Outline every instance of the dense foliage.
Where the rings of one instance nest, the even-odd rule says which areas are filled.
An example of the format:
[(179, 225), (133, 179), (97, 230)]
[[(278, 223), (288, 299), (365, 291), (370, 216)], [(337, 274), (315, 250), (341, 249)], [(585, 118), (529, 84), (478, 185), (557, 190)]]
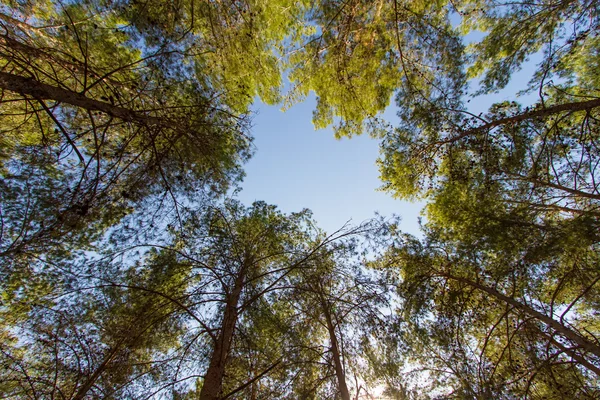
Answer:
[[(0, 390), (2, 398), (43, 399), (130, 398), (209, 399), (334, 398), (547, 399), (600, 398), (600, 139), (600, 6), (594, 1), (362, 1), (269, 1), (3, 0), (0, 9)], [(312, 93), (318, 97), (312, 120), (317, 128), (333, 125), (337, 137), (368, 133), (381, 142), (380, 170), (384, 190), (401, 199), (426, 201), (422, 240), (399, 231), (394, 220), (377, 220), (329, 234), (320, 230), (308, 210), (286, 214), (261, 201), (247, 206), (230, 197), (243, 179), (243, 164), (252, 154), (249, 107), (257, 100), (289, 107)], [(475, 107), (478, 97), (498, 93), (520, 69), (533, 71), (520, 97), (494, 104), (486, 111)], [(392, 127), (381, 118), (393, 97), (396, 101), (399, 124)]]

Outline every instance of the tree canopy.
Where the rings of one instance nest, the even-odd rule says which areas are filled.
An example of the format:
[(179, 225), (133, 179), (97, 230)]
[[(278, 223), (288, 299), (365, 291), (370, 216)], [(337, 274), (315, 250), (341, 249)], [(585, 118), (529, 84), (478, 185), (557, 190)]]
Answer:
[[(519, 3), (500, 1), (227, 0), (223, 1), (91, 0), (2, 0), (0, 12), (0, 396), (21, 399), (345, 399), (555, 399), (600, 397), (600, 173), (599, 119), (600, 115), (600, 10), (597, 2), (533, 0)], [(425, 201), (421, 238), (399, 230), (396, 217), (383, 217), (328, 233), (319, 228), (309, 209), (287, 213), (261, 200), (247, 206), (236, 200), (236, 190), (243, 186), (243, 164), (252, 156), (251, 108), (257, 101), (289, 108), (314, 93), (317, 99), (312, 121), (317, 129), (332, 126), (337, 138), (368, 134), (380, 143), (381, 188), (399, 199)], [(518, 71), (532, 71), (528, 82), (512, 99), (495, 102), (488, 110), (477, 108), (478, 99), (504, 90)], [(399, 122), (392, 124), (382, 117), (394, 99)]]

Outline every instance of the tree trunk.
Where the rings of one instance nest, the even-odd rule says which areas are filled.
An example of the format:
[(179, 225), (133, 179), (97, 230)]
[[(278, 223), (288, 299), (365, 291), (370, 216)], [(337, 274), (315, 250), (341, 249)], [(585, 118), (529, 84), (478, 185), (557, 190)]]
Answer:
[(571, 329), (550, 317), (536, 310), (531, 307), (501, 293), (494, 289), (462, 277), (458, 277), (447, 273), (439, 272), (440, 276), (452, 279), (461, 282), (485, 292), (511, 305), (543, 323), (578, 345), (583, 349), (599, 357), (600, 357), (600, 346), (590, 341)]
[(490, 129), (501, 125), (510, 124), (538, 117), (547, 117), (551, 115), (567, 111), (568, 112), (574, 112), (590, 110), (594, 108), (600, 107), (600, 98), (586, 101), (568, 103), (558, 104), (544, 108), (536, 109), (529, 111), (527, 111), (517, 115), (491, 121), (479, 127), (468, 130), (466, 133), (472, 133), (476, 131), (480, 131)]
[(538, 186), (546, 186), (572, 194), (576, 196), (597, 200), (600, 200), (600, 195), (582, 191), (559, 184), (548, 181), (543, 181), (518, 174), (507, 174), (510, 176), (516, 176), (516, 179), (527, 182), (531, 183)]
[(96, 100), (79, 93), (43, 83), (33, 78), (29, 78), (4, 72), (0, 72), (0, 89), (11, 91), (26, 96), (30, 96), (38, 100), (48, 99), (62, 103), (69, 104), (90, 111), (100, 111), (106, 114), (124, 121), (138, 123), (144, 125), (156, 125), (169, 126), (170, 123), (161, 118), (148, 115), (144, 113), (113, 105), (109, 103)]
[(503, 125), (517, 123), (525, 120), (539, 117), (541, 118), (567, 111), (568, 112), (572, 112), (585, 111), (600, 107), (600, 98), (586, 101), (560, 104), (544, 108), (536, 109), (524, 112), (520, 114), (508, 117), (496, 119), (485, 123), (480, 126), (468, 129), (457, 135), (437, 142), (438, 145), (452, 143), (471, 135), (476, 134)]
[(215, 344), (208, 369), (204, 379), (203, 385), (200, 394), (200, 400), (219, 400), (222, 390), (222, 384), (226, 363), (230, 349), (238, 316), (238, 303), (245, 279), (247, 264), (243, 264), (235, 280), (234, 287), (227, 299), (220, 331)]
[(588, 361), (571, 348), (566, 347), (551, 336), (543, 332), (539, 332), (544, 336), (554, 345), (560, 349), (566, 354), (589, 370), (594, 372), (598, 376), (600, 377), (600, 368), (599, 368)]
[(345, 375), (337, 338), (335, 332), (335, 327), (332, 320), (331, 311), (327, 303), (320, 293), (322, 310), (326, 320), (328, 332), (330, 338), (332, 355), (334, 363), (337, 380), (342, 400), (350, 400), (350, 394), (345, 379)]
[(87, 394), (95, 384), (100, 376), (106, 369), (108, 365), (113, 359), (116, 355), (118, 351), (123, 340), (120, 340), (113, 348), (104, 358), (103, 362), (96, 368), (92, 374), (86, 381), (79, 389), (73, 398), (73, 400), (82, 400)]

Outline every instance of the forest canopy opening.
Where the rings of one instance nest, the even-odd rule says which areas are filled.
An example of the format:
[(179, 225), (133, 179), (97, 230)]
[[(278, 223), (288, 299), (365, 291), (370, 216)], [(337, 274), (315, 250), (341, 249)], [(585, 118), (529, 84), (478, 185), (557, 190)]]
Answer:
[[(600, 397), (600, 173), (600, 69), (599, 6), (596, 1), (471, 1), (256, 0), (240, 1), (156, 0), (3, 0), (0, 9), (0, 360), (0, 395), (20, 399), (166, 398), (171, 399), (415, 399), (504, 398), (551, 399)], [(326, 233), (307, 209), (288, 213), (262, 201), (244, 205), (234, 196), (243, 185), (244, 165), (254, 153), (251, 106), (257, 102), (290, 107), (315, 94), (314, 127), (331, 127), (337, 138), (368, 134), (380, 144), (379, 167), (383, 189), (396, 198), (426, 202), (421, 237), (400, 230), (396, 216), (382, 217)], [(528, 98), (499, 99), (486, 111), (477, 110), (476, 102), (503, 89), (524, 69), (532, 74), (519, 88)], [(393, 98), (399, 122), (383, 120)]]

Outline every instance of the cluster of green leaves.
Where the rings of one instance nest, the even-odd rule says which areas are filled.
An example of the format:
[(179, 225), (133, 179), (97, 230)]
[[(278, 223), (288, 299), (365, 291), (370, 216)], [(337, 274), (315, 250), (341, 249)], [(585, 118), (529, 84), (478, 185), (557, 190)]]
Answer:
[(148, 35), (135, 27), (121, 8), (102, 2), (71, 3), (37, 2), (10, 3), (3, 5), (1, 18), (5, 33), (1, 43), (2, 85), (3, 91), (1, 161), (3, 210), (2, 255), (10, 259), (29, 252), (39, 255), (39, 250), (52, 251), (70, 235), (79, 247), (92, 241), (146, 199), (168, 194), (167, 199), (176, 204), (180, 195), (188, 196), (205, 187), (210, 187), (209, 194), (218, 196), (242, 175), (240, 165), (250, 154), (244, 111), (237, 111), (219, 97), (215, 88), (194, 77), (199, 62), (184, 41), (166, 39), (162, 45), (153, 47), (139, 45)]
[(437, 108), (452, 107), (459, 97), (464, 78), (461, 68), (462, 45), (457, 34), (450, 21), (450, 9), (441, 2), (418, 1), (323, 1), (316, 4), (308, 16), (317, 28), (315, 33), (307, 37), (305, 46), (289, 58), (291, 70), (290, 78), (294, 84), (289, 100), (306, 97), (311, 89), (317, 96), (317, 107), (312, 118), (316, 128), (323, 128), (334, 123), (336, 137), (358, 135), (368, 128), (371, 134), (380, 135), (382, 123), (378, 116), (389, 105), (391, 98), (396, 92), (399, 108), (406, 114), (430, 115), (432, 107)]
[[(599, 9), (594, 1), (374, 1), (225, 1), (89, 0), (77, 2), (5, 0), (0, 7), (0, 351), (0, 394), (16, 398), (172, 398), (176, 399), (275, 398), (369, 398), (379, 388), (390, 398), (598, 398), (600, 389), (599, 262), (599, 64)], [(254, 99), (290, 106), (313, 92), (318, 96), (313, 120), (317, 129), (333, 124), (338, 138), (367, 132), (382, 139), (380, 165), (384, 188), (399, 198), (428, 200), (423, 240), (397, 233), (393, 224), (346, 227), (329, 236), (319, 231), (307, 210), (287, 215), (260, 201), (248, 207), (222, 197), (243, 177), (241, 165), (251, 154), (248, 111)], [(498, 92), (534, 53), (542, 56), (525, 92), (539, 96), (533, 104), (499, 103), (479, 115), (470, 111), (467, 95)], [(401, 124), (392, 129), (379, 118), (394, 96)], [(359, 238), (372, 238), (379, 256), (360, 254)], [(467, 45), (464, 37), (478, 30), (485, 34)], [(286, 73), (292, 84), (286, 96), (281, 91)], [(468, 89), (475, 78), (480, 88)]]
[(478, 29), (487, 35), (466, 47), (466, 77), (481, 77), (479, 95), (503, 88), (528, 57), (539, 51), (542, 57), (526, 91), (539, 96), (535, 103), (524, 107), (513, 101), (494, 104), (487, 113), (471, 114), (466, 101), (453, 110), (431, 109), (431, 117), (403, 119), (400, 126), (383, 137), (380, 165), (385, 188), (401, 199), (427, 199), (425, 239), (401, 238), (380, 261), (380, 268), (397, 268), (398, 290), (402, 305), (398, 318), (400, 342), (416, 367), (406, 367), (415, 387), (419, 387), (427, 376), (428, 386), (419, 393), (450, 398), (594, 398), (598, 396), (599, 358), (597, 315), (598, 293), (598, 177), (598, 101), (597, 70), (592, 69), (597, 61), (597, 6), (590, 2), (532, 2), (523, 3), (485, 2), (455, 3), (463, 35)]
[[(304, 49), (291, 57), (291, 78), (296, 84), (291, 95), (305, 96), (313, 89), (318, 101), (313, 120), (318, 128), (333, 124), (338, 136), (351, 136), (382, 125), (373, 123), (395, 94), (400, 120), (399, 127), (369, 131), (382, 137), (380, 165), (383, 188), (401, 199), (427, 199), (425, 237), (422, 242), (410, 237), (399, 241), (374, 265), (384, 271), (398, 270), (398, 295), (402, 310), (390, 334), (400, 354), (412, 355), (414, 384), (432, 383), (418, 395), (457, 398), (561, 398), (568, 397), (595, 398), (598, 394), (598, 332), (594, 320), (597, 313), (598, 201), (600, 197), (598, 167), (598, 7), (593, 1), (555, 2), (542, 0), (519, 3), (487, 1), (429, 2), (321, 2), (311, 15), (317, 27)], [(515, 100), (494, 104), (487, 113), (472, 113), (467, 95), (491, 94), (505, 87), (512, 77), (534, 55), (542, 57), (523, 92), (538, 97), (532, 104), (520, 105)], [(383, 376), (387, 370), (401, 371), (401, 357), (393, 357), (377, 368)], [(409, 396), (403, 383), (390, 381), (389, 392)], [(485, 33), (466, 46), (464, 37), (477, 31)], [(479, 88), (468, 89), (475, 78)]]
[[(185, 214), (185, 230), (174, 230), (168, 239), (157, 243), (123, 247), (108, 244), (100, 258), (82, 255), (78, 261), (67, 260), (51, 285), (37, 289), (36, 297), (25, 295), (13, 301), (12, 311), (19, 310), (21, 317), (5, 312), (2, 358), (7, 367), (0, 376), (3, 393), (20, 398), (59, 397), (75, 399), (168, 396), (176, 398), (230, 398), (303, 396), (309, 398), (334, 395), (340, 382), (328, 376), (333, 364), (329, 342), (341, 339), (348, 333), (323, 331), (315, 321), (324, 312), (336, 312), (348, 330), (354, 311), (350, 306), (353, 295), (341, 293), (346, 304), (339, 311), (320, 307), (318, 317), (298, 306), (312, 301), (314, 295), (336, 299), (330, 292), (297, 292), (320, 275), (317, 270), (327, 255), (337, 252), (352, 254), (354, 237), (371, 228), (367, 226), (344, 230), (328, 237), (315, 230), (309, 211), (284, 216), (273, 206), (257, 203), (247, 208), (236, 202), (228, 202), (222, 206), (190, 210)], [(369, 309), (367, 303), (374, 293), (363, 294), (355, 301), (362, 312), (377, 313), (374, 302)], [(350, 350), (336, 348), (336, 363), (349, 363)]]

